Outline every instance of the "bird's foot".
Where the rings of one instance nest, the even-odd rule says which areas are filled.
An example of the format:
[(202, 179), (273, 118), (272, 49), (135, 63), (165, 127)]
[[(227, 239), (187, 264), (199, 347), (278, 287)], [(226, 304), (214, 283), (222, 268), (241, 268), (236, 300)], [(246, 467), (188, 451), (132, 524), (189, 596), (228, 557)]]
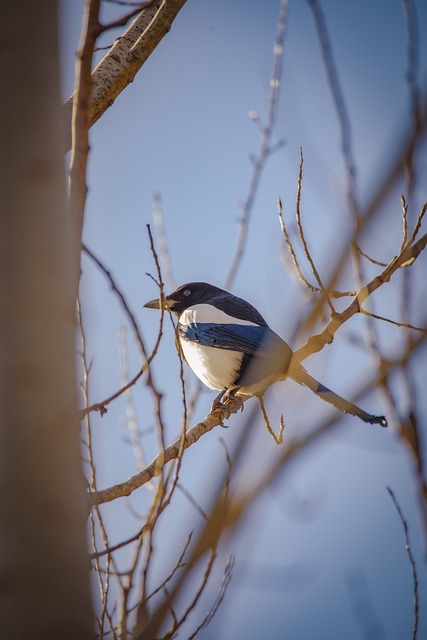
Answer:
[[(239, 410), (243, 411), (244, 404), (241, 398), (237, 397), (235, 394), (239, 391), (239, 386), (232, 389), (224, 389), (214, 400), (211, 406), (211, 412), (218, 410), (226, 412), (225, 419), (228, 419), (232, 413), (237, 413), (238, 409)], [(225, 425), (221, 423), (222, 428), (228, 428), (229, 425)]]

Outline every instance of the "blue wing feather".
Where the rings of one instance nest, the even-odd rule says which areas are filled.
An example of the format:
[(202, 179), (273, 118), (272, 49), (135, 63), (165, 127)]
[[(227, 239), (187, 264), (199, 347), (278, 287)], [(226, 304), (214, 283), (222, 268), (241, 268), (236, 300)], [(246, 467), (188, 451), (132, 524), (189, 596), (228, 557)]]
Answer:
[(267, 326), (232, 324), (202, 323), (193, 323), (195, 324), (183, 325), (179, 324), (178, 328), (180, 337), (184, 340), (197, 343), (204, 346), (208, 346), (221, 349), (238, 351), (250, 355), (269, 356), (275, 348), (282, 347), (287, 344)]

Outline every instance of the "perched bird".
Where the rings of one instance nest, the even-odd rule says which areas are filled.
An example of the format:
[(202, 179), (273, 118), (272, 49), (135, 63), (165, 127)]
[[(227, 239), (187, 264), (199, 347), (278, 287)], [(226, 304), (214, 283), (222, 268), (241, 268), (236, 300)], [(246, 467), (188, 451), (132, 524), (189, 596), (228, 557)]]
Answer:
[[(192, 282), (181, 286), (164, 298), (164, 307), (178, 316), (177, 345), (187, 363), (199, 379), (209, 388), (221, 391), (213, 406), (218, 406), (227, 395), (239, 398), (252, 396), (261, 397), (271, 384), (288, 377), (309, 388), (321, 398), (342, 411), (358, 417), (365, 422), (387, 426), (385, 416), (374, 416), (341, 397), (313, 378), (293, 357), (293, 352), (289, 345), (272, 330), (258, 311), (248, 302), (222, 289), (204, 282)], [(159, 309), (161, 304), (160, 298), (146, 302), (145, 307)]]

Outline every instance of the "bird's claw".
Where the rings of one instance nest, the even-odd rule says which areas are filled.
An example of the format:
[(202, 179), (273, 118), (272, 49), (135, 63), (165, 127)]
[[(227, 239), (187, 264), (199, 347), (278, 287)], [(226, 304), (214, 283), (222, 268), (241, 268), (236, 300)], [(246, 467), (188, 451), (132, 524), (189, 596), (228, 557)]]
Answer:
[[(226, 412), (226, 418), (230, 417), (231, 413), (237, 413), (238, 410), (243, 411), (244, 405), (243, 400), (235, 395), (239, 389), (235, 388), (236, 389), (222, 391), (213, 401), (211, 407), (211, 412), (218, 410)], [(226, 428), (224, 424), (220, 425)]]
[[(225, 412), (224, 420), (228, 419), (230, 417), (231, 413), (230, 409), (217, 398), (213, 401), (213, 402), (211, 406), (211, 413), (217, 411)], [(222, 428), (226, 429), (230, 426), (221, 421), (219, 424)]]

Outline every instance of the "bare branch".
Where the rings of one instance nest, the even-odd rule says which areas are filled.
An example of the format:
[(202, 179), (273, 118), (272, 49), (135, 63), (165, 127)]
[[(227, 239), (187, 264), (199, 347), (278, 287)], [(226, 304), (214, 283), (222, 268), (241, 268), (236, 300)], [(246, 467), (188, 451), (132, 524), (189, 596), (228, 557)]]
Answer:
[(278, 209), (279, 221), (284, 238), (286, 244), (290, 253), (295, 270), (297, 274), (298, 278), (308, 290), (314, 293), (321, 293), (321, 290), (317, 287), (315, 287), (309, 283), (303, 274), (301, 269), (294, 249), (288, 233), (286, 227), (283, 216), (282, 209), (282, 202), (280, 198), (278, 198)]
[(276, 111), (279, 93), (284, 42), (286, 28), (288, 8), (288, 0), (281, 0), (280, 9), (274, 53), (273, 69), (270, 80), (270, 87), (268, 103), (268, 114), (266, 124), (262, 126), (256, 113), (252, 112), (249, 114), (259, 126), (261, 135), (258, 153), (253, 162), (253, 170), (245, 200), (242, 206), (242, 212), (239, 224), (239, 230), (236, 251), (225, 282), (225, 288), (229, 290), (234, 280), (245, 250), (249, 222), (260, 180), (265, 163), (271, 152), (271, 141), (272, 133), (275, 122)]
[(406, 77), (412, 104), (412, 111), (417, 122), (420, 117), (420, 110), (421, 96), (418, 84), (419, 60), (419, 46), (418, 21), (415, 6), (413, 0), (402, 0), (402, 3), (405, 15), (407, 31), (407, 68)]
[(200, 625), (196, 629), (193, 633), (189, 638), (189, 640), (193, 640), (202, 629), (206, 628), (213, 618), (222, 602), (226, 592), (226, 590), (231, 579), (235, 560), (233, 554), (229, 559), (224, 571), (223, 581), (222, 581), (220, 590), (211, 608)]
[[(421, 115), (421, 123), (419, 129), (415, 129), (413, 125), (406, 131), (402, 143), (397, 146), (394, 156), (388, 164), (388, 168), (383, 175), (381, 179), (376, 180), (374, 187), (374, 191), (369, 201), (360, 214), (360, 221), (359, 234), (361, 234), (368, 224), (375, 216), (388, 195), (396, 184), (405, 169), (405, 159), (409, 154), (414, 152), (422, 142), (425, 136), (427, 125), (427, 102), (426, 100)], [(335, 286), (341, 274), (348, 259), (348, 245), (343, 238), (342, 250), (336, 257), (335, 264), (331, 266), (331, 275), (327, 286), (327, 290), (332, 290)], [(308, 329), (319, 316), (319, 311), (322, 303), (320, 300), (312, 309), (301, 327), (302, 332)], [(399, 139), (399, 133), (396, 131), (395, 139)], [(349, 242), (354, 241), (354, 236), (347, 241)]]
[[(114, 558), (108, 554), (106, 560), (106, 568), (104, 572), (101, 568), (100, 562), (97, 557), (94, 564), (97, 577), (102, 608), (100, 616), (98, 620), (101, 638), (104, 632), (104, 628), (105, 620), (107, 620), (113, 638), (117, 638), (111, 616), (108, 610), (108, 602), (110, 587), (111, 566), (120, 584)], [(86, 357), (86, 337), (83, 324), (81, 304), (79, 298), (77, 298), (77, 320), (80, 334), (81, 344), (81, 358), (83, 373), (83, 379), (81, 387), (85, 408), (88, 406), (89, 388), (89, 368)], [(103, 539), (104, 547), (108, 548), (109, 545), (107, 532), (98, 506), (90, 512), (89, 520), (92, 546), (95, 552), (97, 551), (97, 543), (96, 528), (98, 527)], [(86, 433), (86, 445), (88, 453), (88, 459), (90, 471), (90, 478), (89, 485), (91, 490), (96, 490), (96, 472), (93, 455), (92, 432), (89, 412), (85, 417)]]
[(176, 287), (176, 282), (172, 270), (171, 262), (166, 233), (166, 229), (164, 220), (161, 196), (160, 192), (153, 192), (152, 197), (152, 213), (159, 249), (159, 258), (165, 278), (167, 286), (172, 292)]
[(411, 264), (418, 256), (427, 244), (427, 234), (425, 234), (414, 245), (408, 244), (401, 253), (390, 262), (384, 270), (359, 290), (352, 302), (340, 313), (332, 316), (328, 324), (321, 333), (309, 338), (305, 345), (295, 352), (295, 357), (299, 362), (313, 353), (322, 349), (326, 344), (330, 344), (333, 340), (336, 332), (342, 325), (354, 315), (360, 311), (361, 306), (366, 298), (386, 282), (388, 282), (397, 269)]
[[(416, 8), (413, 0), (401, 0), (405, 18), (407, 37), (407, 65), (406, 78), (408, 89), (411, 108), (412, 119), (414, 130), (420, 132), (422, 128), (422, 112), (421, 91), (418, 83), (419, 67), (419, 45), (418, 22)], [(409, 195), (412, 194), (416, 179), (413, 157), (414, 148), (409, 148), (405, 158), (405, 168)]]
[[(132, 448), (134, 452), (139, 469), (143, 468), (146, 464), (145, 456), (141, 442), (141, 434), (138, 426), (135, 406), (130, 388), (127, 388), (124, 394), (126, 413), (126, 424), (130, 434), (130, 440)], [(129, 353), (127, 345), (127, 331), (125, 326), (121, 326), (119, 333), (120, 372), (120, 381), (123, 389), (129, 382)]]
[(263, 418), (266, 425), (268, 431), (271, 436), (276, 444), (279, 445), (283, 443), (283, 432), (285, 426), (283, 416), (281, 416), (279, 434), (276, 436), (270, 424), (268, 417), (263, 400), (264, 399), (259, 395), (258, 399)]
[(191, 446), (196, 442), (206, 433), (210, 431), (215, 427), (221, 425), (223, 421), (229, 417), (230, 412), (236, 413), (240, 407), (236, 406), (234, 409), (230, 408), (219, 408), (212, 412), (203, 420), (187, 431), (184, 437), (180, 436), (170, 445), (163, 451), (144, 469), (124, 482), (106, 489), (88, 494), (90, 502), (93, 505), (111, 501), (117, 498), (129, 495), (135, 490), (159, 474), (165, 464), (177, 458), (181, 449), (186, 449)]
[(109, 281), (112, 289), (117, 296), (134, 331), (136, 341), (139, 345), (144, 361), (147, 361), (147, 357), (145, 348), (140, 330), (134, 314), (131, 310), (127, 301), (122, 291), (116, 283), (112, 274), (99, 258), (82, 242), (82, 250), (98, 267), (105, 275)]
[(378, 266), (386, 267), (388, 265), (387, 264), (376, 260), (364, 252), (362, 250), (359, 245), (355, 242), (352, 245), (353, 249), (359, 253), (360, 255), (364, 257), (373, 264), (377, 265)]
[[(308, 290), (314, 293), (322, 293), (321, 289), (310, 284), (303, 274), (297, 258), (285, 224), (282, 212), (282, 202), (280, 198), (278, 198), (278, 209), (279, 221), (285, 241), (291, 255), (292, 261), (298, 278)], [(334, 298), (347, 297), (356, 295), (355, 291), (341, 292), (334, 290), (327, 293)]]
[[(193, 427), (163, 451), (143, 470), (126, 481), (103, 490), (89, 493), (89, 500), (91, 505), (107, 502), (129, 495), (135, 490), (161, 473), (165, 464), (178, 457), (187, 448), (191, 446), (196, 442), (206, 433), (222, 423), (232, 413), (236, 413), (240, 407), (240, 402), (225, 408), (219, 408), (210, 413), (205, 419)], [(359, 312), (362, 304), (366, 298), (383, 284), (388, 281), (396, 270), (401, 267), (409, 260), (413, 262), (427, 244), (427, 233), (412, 246), (408, 245), (401, 254), (394, 259), (383, 271), (366, 285), (360, 289), (355, 298), (341, 314), (335, 314), (322, 332), (312, 337), (299, 349), (294, 354), (295, 359), (300, 362), (312, 354), (319, 351), (327, 344), (331, 343), (337, 330), (349, 319), (354, 315)]]
[(115, 5), (122, 6), (137, 7), (142, 10), (143, 6), (147, 3), (128, 0), (103, 0), (104, 2), (108, 2)]
[(341, 139), (341, 149), (347, 173), (347, 195), (349, 204), (355, 220), (356, 229), (358, 229), (360, 224), (359, 213), (356, 194), (356, 168), (353, 155), (352, 146), (350, 121), (333, 56), (332, 49), (326, 26), (326, 22), (319, 4), (318, 0), (309, 0), (309, 4), (312, 10), (320, 42), (323, 59), (326, 69), (329, 83), (335, 106), (340, 127)]
[(80, 47), (77, 54), (76, 71), (76, 86), (72, 101), (71, 134), (71, 156), (69, 174), (69, 200), (68, 204), (70, 213), (75, 224), (76, 242), (79, 248), (82, 235), (85, 205), (87, 193), (86, 176), (89, 147), (88, 131), (89, 127), (89, 106), (91, 90), (91, 67), (96, 40), (100, 32), (98, 16), (100, 7), (100, 0), (86, 0)]
[(328, 293), (325, 289), (312, 257), (308, 248), (301, 220), (301, 206), (300, 208), (301, 200), (302, 183), (303, 173), (303, 153), (301, 148), (300, 153), (300, 163), (297, 194), (296, 205), (296, 216), (298, 229), (300, 237), (306, 257), (311, 267), (316, 280), (318, 282), (319, 288), (330, 309), (332, 314), (334, 314), (335, 310), (333, 306)]
[[(89, 104), (89, 110), (88, 127), (92, 126), (114, 102), (117, 97), (134, 78), (141, 67), (170, 29), (173, 22), (186, 0), (154, 0), (150, 5), (141, 11), (140, 15), (136, 18), (125, 32), (114, 44), (110, 50), (92, 73), (92, 91)], [(73, 97), (69, 97), (64, 106), (67, 120), (67, 129), (69, 126)]]
[[(78, 413), (81, 420), (90, 412), (95, 411), (99, 411), (102, 417), (107, 411), (107, 406), (113, 401), (119, 397), (124, 393), (137, 382), (142, 375), (148, 370), (148, 362), (143, 364), (140, 370), (127, 384), (111, 395), (100, 402), (91, 405), (83, 409)], [(153, 356), (154, 358), (154, 351)]]
[(421, 227), (422, 221), (427, 211), (427, 200), (424, 204), (418, 217), (412, 234), (409, 240), (409, 244), (412, 244), (417, 236), (419, 231)]
[(414, 621), (412, 639), (416, 640), (418, 631), (419, 617), (419, 607), (418, 584), (418, 580), (415, 561), (412, 552), (410, 544), (408, 526), (396, 497), (394, 493), (390, 487), (386, 487), (392, 499), (397, 511), (404, 530), (405, 540), (405, 547), (408, 554), (413, 580), (414, 608)]
[[(162, 330), (164, 313), (162, 308), (160, 315), (158, 335), (151, 354), (147, 357), (140, 330), (133, 314), (122, 292), (117, 285), (111, 273), (101, 261), (101, 260), (92, 253), (86, 245), (82, 244), (82, 249), (97, 265), (106, 276), (110, 282), (112, 290), (116, 293), (124, 310), (130, 322), (134, 329), (136, 338), (141, 350), (142, 356), (145, 361), (140, 370), (127, 384), (104, 400), (87, 407), (79, 413), (81, 420), (89, 411), (99, 411), (101, 416), (105, 414), (107, 405), (124, 393), (132, 386), (136, 383), (139, 378), (147, 371), (149, 371), (149, 366), (157, 352), (163, 332)], [(156, 266), (159, 280), (157, 283), (160, 288), (161, 294), (163, 296), (163, 284), (158, 259), (154, 247), (153, 240), (149, 226), (147, 225), (151, 248)], [(146, 384), (152, 385), (151, 375)]]
[(172, 579), (178, 570), (185, 566), (184, 559), (193, 536), (193, 532), (190, 532), (187, 538), (186, 542), (182, 551), (174, 567), (167, 577), (163, 581), (162, 583), (147, 596), (146, 601), (147, 601), (154, 596), (166, 586)]
[(135, 8), (130, 12), (119, 18), (107, 24), (99, 25), (102, 32), (123, 26), (125, 26), (129, 21), (132, 18), (143, 10), (147, 8), (152, 5), (155, 0), (147, 0), (146, 2), (136, 3), (134, 4)]
[(403, 249), (403, 248), (406, 244), (408, 240), (408, 205), (406, 201), (405, 197), (402, 193), (401, 199), (402, 209), (402, 218), (403, 228), (401, 250)]
[(360, 313), (367, 316), (392, 324), (396, 326), (422, 332), (427, 333), (427, 328), (417, 327), (413, 325), (408, 323), (398, 322), (380, 315), (375, 314), (367, 311), (360, 307)]

